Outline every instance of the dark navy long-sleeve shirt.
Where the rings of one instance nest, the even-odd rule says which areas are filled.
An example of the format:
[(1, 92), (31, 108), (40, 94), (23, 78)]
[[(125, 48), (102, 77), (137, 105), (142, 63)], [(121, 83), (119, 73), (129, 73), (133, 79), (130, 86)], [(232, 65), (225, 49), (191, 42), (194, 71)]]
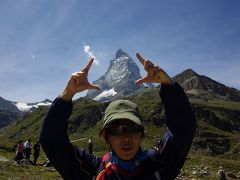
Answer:
[[(161, 85), (160, 96), (166, 111), (166, 121), (167, 129), (163, 137), (158, 142), (153, 149), (149, 149), (146, 159), (142, 161), (143, 165), (143, 169), (138, 173), (137, 177), (131, 179), (156, 179), (155, 173), (157, 170), (160, 174), (161, 178), (166, 180), (173, 179), (177, 176), (185, 161), (194, 137), (196, 129), (196, 120), (191, 108), (190, 104), (184, 91), (178, 83), (174, 83), (171, 85)], [(81, 148), (76, 147), (71, 144), (67, 132), (68, 120), (72, 112), (72, 102), (67, 102), (57, 97), (52, 104), (45, 118), (41, 132), (40, 141), (44, 151), (52, 164), (64, 179), (74, 180), (81, 179), (91, 179), (99, 173), (102, 158), (90, 154)]]

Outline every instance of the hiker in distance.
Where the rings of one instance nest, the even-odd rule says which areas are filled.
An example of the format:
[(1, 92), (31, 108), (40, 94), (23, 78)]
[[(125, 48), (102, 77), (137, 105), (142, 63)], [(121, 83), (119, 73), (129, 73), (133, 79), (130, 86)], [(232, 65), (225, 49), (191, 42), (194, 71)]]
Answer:
[(41, 133), (40, 142), (44, 151), (56, 169), (64, 179), (75, 180), (79, 179), (116, 180), (128, 180), (132, 179), (143, 180), (154, 180), (158, 179), (165, 180), (173, 180), (178, 174), (184, 163), (193, 140), (196, 128), (196, 121), (189, 102), (185, 93), (179, 84), (173, 81), (165, 71), (148, 60), (144, 60), (139, 53), (135, 54), (148, 74), (135, 82), (138, 84), (152, 82), (161, 84), (161, 88), (159, 93), (166, 111), (166, 122), (167, 128), (163, 137), (154, 145), (152, 149), (146, 150), (141, 150), (141, 140), (144, 135), (144, 129), (137, 105), (129, 100), (117, 100), (110, 103), (105, 112), (102, 129), (100, 130), (100, 134), (109, 145), (110, 149), (103, 157), (94, 156), (83, 149), (72, 145), (67, 134), (68, 119), (72, 112), (72, 99), (75, 94), (90, 89), (95, 89), (99, 90), (98, 86), (93, 84), (88, 81), (88, 72), (93, 62), (93, 58), (78, 72), (72, 74), (63, 92), (54, 101), (44, 121)]
[(92, 154), (93, 148), (92, 137), (91, 135), (88, 141), (88, 151), (91, 155)]

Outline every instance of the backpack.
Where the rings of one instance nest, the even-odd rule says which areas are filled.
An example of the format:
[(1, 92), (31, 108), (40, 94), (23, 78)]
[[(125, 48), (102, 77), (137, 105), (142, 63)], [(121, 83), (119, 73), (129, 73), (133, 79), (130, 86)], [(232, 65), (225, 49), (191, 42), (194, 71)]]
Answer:
[[(139, 173), (142, 170), (143, 166), (141, 165), (135, 170), (131, 172), (127, 172), (121, 168), (117, 166), (111, 162), (110, 153), (109, 151), (108, 153), (103, 156), (100, 168), (101, 169), (98, 174), (96, 178), (96, 180), (106, 180), (106, 177), (108, 177), (108, 179), (112, 179), (121, 180), (120, 176), (118, 175), (121, 175), (125, 177), (132, 177)], [(161, 180), (160, 174), (157, 170), (154, 174), (157, 180)]]

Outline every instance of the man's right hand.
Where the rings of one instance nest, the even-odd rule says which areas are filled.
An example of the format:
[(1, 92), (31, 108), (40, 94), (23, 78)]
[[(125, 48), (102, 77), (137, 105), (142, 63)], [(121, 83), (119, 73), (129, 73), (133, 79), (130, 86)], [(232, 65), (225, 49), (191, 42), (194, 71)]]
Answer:
[(85, 66), (80, 71), (73, 73), (72, 74), (68, 82), (66, 87), (62, 93), (61, 92), (60, 98), (66, 101), (68, 101), (72, 100), (72, 98), (76, 93), (81, 92), (88, 89), (93, 89), (100, 90), (100, 88), (98, 86), (91, 83), (89, 83), (88, 78), (88, 72), (94, 60), (92, 57)]
[(169, 75), (162, 69), (158, 66), (156, 66), (149, 60), (144, 59), (138, 52), (136, 55), (136, 56), (140, 62), (144, 67), (147, 73), (147, 75), (141, 78), (136, 81), (137, 84), (153, 82), (154, 83), (159, 83), (167, 85), (172, 83), (173, 81)]

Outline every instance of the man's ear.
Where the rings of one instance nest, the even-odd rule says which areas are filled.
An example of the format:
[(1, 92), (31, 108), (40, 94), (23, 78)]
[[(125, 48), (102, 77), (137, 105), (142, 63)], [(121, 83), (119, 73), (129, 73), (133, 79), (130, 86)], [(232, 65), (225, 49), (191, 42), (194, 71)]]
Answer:
[(106, 135), (107, 137), (106, 133), (107, 135), (106, 130), (103, 130), (102, 132), (102, 136), (105, 140), (106, 142), (107, 140)]
[(109, 144), (108, 139), (108, 135), (105, 129), (102, 129), (100, 132), (100, 137), (101, 135), (108, 144)]

